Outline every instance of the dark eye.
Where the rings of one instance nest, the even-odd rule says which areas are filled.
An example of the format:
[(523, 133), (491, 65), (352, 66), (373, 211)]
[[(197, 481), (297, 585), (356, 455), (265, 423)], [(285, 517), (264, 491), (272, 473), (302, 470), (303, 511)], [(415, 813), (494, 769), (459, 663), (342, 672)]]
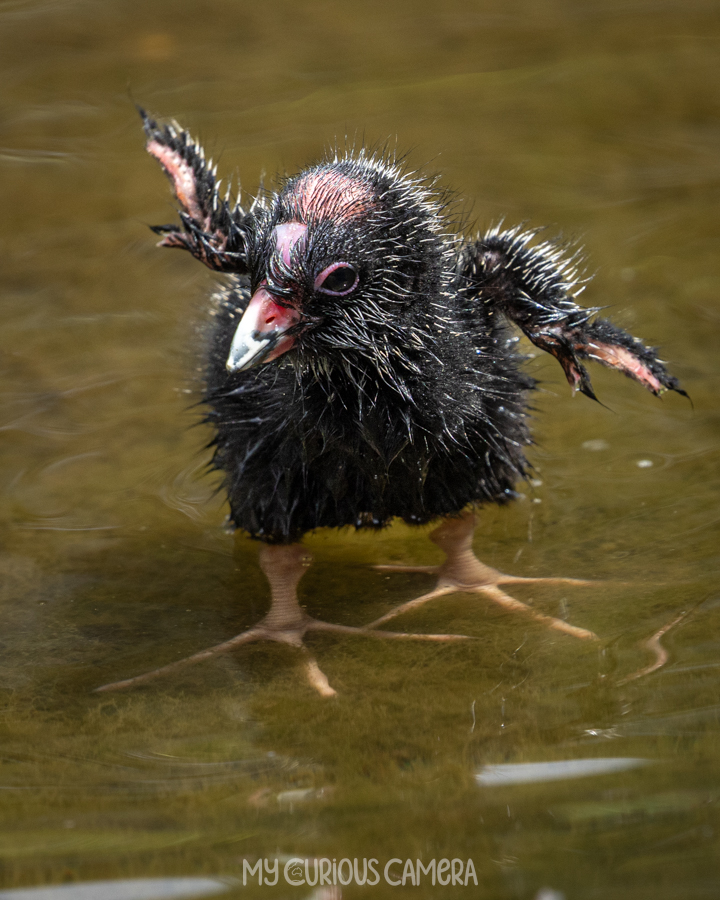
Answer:
[(315, 281), (315, 289), (327, 294), (336, 295), (344, 295), (349, 293), (357, 286), (359, 278), (356, 269), (347, 263), (341, 262), (337, 262), (323, 270), (317, 277)]

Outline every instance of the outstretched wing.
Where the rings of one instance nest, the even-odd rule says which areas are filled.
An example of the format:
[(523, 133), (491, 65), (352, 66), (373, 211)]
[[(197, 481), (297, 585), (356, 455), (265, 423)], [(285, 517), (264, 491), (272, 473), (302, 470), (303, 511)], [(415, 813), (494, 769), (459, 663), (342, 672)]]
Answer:
[(249, 232), (253, 223), (252, 213), (246, 213), (238, 203), (231, 208), (228, 198), (220, 200), (213, 162), (207, 163), (203, 151), (186, 132), (173, 123), (160, 125), (138, 106), (147, 139), (146, 149), (160, 163), (171, 182), (175, 195), (181, 206), (180, 215), (182, 226), (174, 225), (151, 226), (153, 231), (164, 236), (159, 246), (183, 248), (213, 270), (243, 274), (247, 271), (247, 251)]
[(557, 358), (571, 387), (596, 400), (588, 373), (581, 361), (590, 359), (622, 372), (640, 383), (657, 396), (671, 389), (687, 397), (677, 379), (668, 373), (655, 348), (646, 347), (643, 342), (607, 320), (593, 317), (599, 312), (599, 308), (585, 308), (575, 304), (574, 297), (584, 284), (577, 271), (577, 256), (564, 256), (558, 247), (548, 242), (531, 244), (538, 231), (515, 228), (507, 230), (492, 229), (480, 239), (462, 248), (458, 260), (458, 274), (465, 291), (496, 307), (522, 330), (533, 344)]

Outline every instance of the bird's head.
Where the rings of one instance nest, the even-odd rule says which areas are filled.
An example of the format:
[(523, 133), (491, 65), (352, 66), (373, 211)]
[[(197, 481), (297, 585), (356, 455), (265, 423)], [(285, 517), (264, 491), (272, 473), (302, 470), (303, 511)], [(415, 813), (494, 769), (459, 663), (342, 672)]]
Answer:
[(397, 375), (403, 364), (412, 367), (413, 352), (432, 343), (433, 322), (437, 323), (437, 304), (448, 289), (452, 243), (445, 221), (445, 202), (425, 179), (410, 174), (384, 154), (357, 153), (335, 156), (286, 180), (280, 191), (245, 210), (219, 197), (215, 168), (189, 134), (173, 123), (159, 125), (141, 110), (149, 150), (165, 169), (179, 202), (181, 223), (153, 227), (163, 238), (160, 245), (184, 249), (213, 269), (250, 278), (251, 298), (232, 336), (226, 363), (229, 372), (240, 372), (292, 352), (292, 358), (299, 366), (332, 364), (333, 360)]
[(265, 209), (257, 211), (246, 258), (251, 281), (251, 299), (233, 335), (226, 366), (234, 373), (275, 359), (292, 350), (299, 361), (343, 357), (369, 360), (381, 365), (391, 363), (390, 355), (409, 352), (418, 343), (424, 317), (444, 289), (448, 246), (443, 230), (442, 209), (422, 182), (405, 175), (397, 166), (381, 158), (361, 154), (319, 164), (288, 180)]

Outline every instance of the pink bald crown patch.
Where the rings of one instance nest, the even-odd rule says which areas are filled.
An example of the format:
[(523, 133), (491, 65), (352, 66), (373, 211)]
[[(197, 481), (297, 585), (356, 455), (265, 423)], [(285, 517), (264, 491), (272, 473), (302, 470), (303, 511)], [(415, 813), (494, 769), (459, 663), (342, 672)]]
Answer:
[(336, 221), (347, 221), (365, 215), (375, 207), (375, 200), (371, 188), (360, 180), (331, 169), (316, 169), (300, 177), (293, 187), (291, 196), (302, 218), (332, 219)]

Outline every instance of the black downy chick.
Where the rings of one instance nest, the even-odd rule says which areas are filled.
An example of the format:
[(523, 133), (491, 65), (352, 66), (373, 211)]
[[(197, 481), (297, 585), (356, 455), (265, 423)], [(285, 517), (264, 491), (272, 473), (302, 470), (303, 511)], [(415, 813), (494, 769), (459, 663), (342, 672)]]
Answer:
[[(234, 525), (262, 542), (260, 562), (271, 584), (272, 609), (258, 625), (219, 646), (104, 690), (132, 685), (255, 639), (272, 639), (303, 648), (306, 677), (322, 695), (335, 693), (301, 641), (308, 629), (422, 640), (463, 640), (465, 636), (408, 634), (376, 629), (405, 611), (451, 591), (473, 591), (576, 637), (593, 638), (593, 633), (539, 613), (504, 592), (499, 584), (523, 581), (484, 566), (472, 553), (473, 506), (511, 501), (516, 482), (526, 476), (527, 404), (535, 381), (523, 372), (511, 325), (559, 361), (572, 388), (595, 399), (584, 361), (590, 359), (625, 373), (658, 396), (668, 389), (683, 393), (652, 348), (574, 301), (582, 286), (575, 259), (553, 243), (537, 241), (537, 231), (496, 228), (470, 242), (450, 232), (446, 205), (428, 184), (381, 155), (351, 154), (326, 160), (286, 180), (277, 194), (256, 200), (248, 210), (219, 198), (215, 172), (200, 148), (178, 125), (159, 125), (142, 112), (149, 153), (162, 164), (180, 204), (181, 225), (156, 226), (161, 246), (182, 248), (228, 278), (215, 299), (205, 398), (216, 434), (214, 463), (223, 473)], [(443, 566), (418, 569), (438, 575), (437, 588), (360, 629), (334, 625), (310, 618), (297, 604), (296, 589), (307, 555), (298, 543), (306, 532), (322, 527), (383, 528), (395, 517), (416, 525), (447, 517), (431, 537), (448, 554)]]

